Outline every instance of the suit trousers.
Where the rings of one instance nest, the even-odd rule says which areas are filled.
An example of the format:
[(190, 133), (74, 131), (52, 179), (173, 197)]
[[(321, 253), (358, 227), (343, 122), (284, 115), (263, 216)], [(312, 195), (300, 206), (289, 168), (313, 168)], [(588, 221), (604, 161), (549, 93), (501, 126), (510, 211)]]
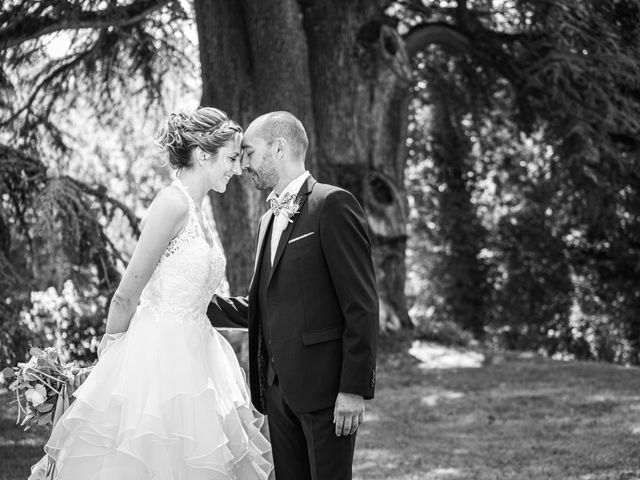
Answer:
[(266, 392), (266, 407), (268, 423), (277, 480), (352, 480), (352, 466), (356, 440), (356, 435), (336, 437), (333, 419), (334, 406), (311, 413), (298, 414), (292, 411), (285, 399), (276, 376), (274, 383), (268, 386)]

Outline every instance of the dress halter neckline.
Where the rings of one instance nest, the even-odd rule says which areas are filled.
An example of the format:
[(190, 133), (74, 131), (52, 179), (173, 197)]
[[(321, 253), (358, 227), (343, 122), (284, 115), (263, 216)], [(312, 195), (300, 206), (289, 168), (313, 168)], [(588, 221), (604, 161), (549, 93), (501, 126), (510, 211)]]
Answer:
[(184, 184), (180, 179), (179, 177), (176, 177), (173, 183), (175, 185), (184, 193), (187, 198), (189, 203), (193, 208), (197, 210), (197, 207), (195, 201), (193, 197), (187, 188)]
[[(203, 239), (211, 249), (215, 248), (215, 243), (212, 230), (209, 224), (202, 214), (197, 213), (200, 210), (196, 205), (195, 201), (183, 182), (177, 176), (172, 184), (176, 186), (186, 197), (188, 202), (190, 214), (189, 216), (195, 227), (199, 232)], [(210, 236), (211, 243), (205, 232), (205, 227)], [(203, 226), (198, 218), (202, 215)]]

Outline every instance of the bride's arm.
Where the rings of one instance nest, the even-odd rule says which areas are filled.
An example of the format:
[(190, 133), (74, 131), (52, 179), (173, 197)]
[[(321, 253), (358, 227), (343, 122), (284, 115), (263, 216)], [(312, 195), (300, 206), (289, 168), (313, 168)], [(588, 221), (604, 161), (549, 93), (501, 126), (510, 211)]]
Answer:
[(127, 330), (143, 289), (147, 283), (160, 259), (172, 238), (176, 236), (186, 222), (188, 207), (186, 198), (175, 188), (166, 188), (160, 192), (152, 202), (139, 239), (132, 256), (118, 287), (111, 301), (107, 320), (106, 333), (111, 334), (123, 332)]

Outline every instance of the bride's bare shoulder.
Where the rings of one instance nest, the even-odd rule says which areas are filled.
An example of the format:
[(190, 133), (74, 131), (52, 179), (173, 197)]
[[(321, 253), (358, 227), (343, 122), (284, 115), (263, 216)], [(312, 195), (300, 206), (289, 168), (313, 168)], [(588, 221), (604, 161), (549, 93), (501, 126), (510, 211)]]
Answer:
[(164, 188), (158, 192), (149, 207), (146, 214), (141, 222), (141, 231), (151, 218), (163, 218), (168, 222), (178, 222), (186, 217), (188, 212), (188, 200), (178, 187), (171, 185)]

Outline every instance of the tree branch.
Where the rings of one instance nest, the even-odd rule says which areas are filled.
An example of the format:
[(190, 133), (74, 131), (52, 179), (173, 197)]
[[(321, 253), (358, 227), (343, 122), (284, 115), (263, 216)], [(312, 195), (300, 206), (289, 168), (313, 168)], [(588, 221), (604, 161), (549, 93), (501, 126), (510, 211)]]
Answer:
[[(69, 176), (63, 177), (81, 191), (95, 197), (102, 203), (109, 203), (121, 210), (128, 220), (136, 236), (140, 236), (139, 221), (137, 217), (130, 208), (120, 201), (109, 195), (104, 187), (100, 187), (93, 188), (81, 181)], [(44, 180), (45, 167), (41, 160), (28, 154), (7, 145), (0, 144), (0, 161), (5, 162), (13, 157), (29, 163), (32, 169), (37, 169), (39, 174)], [(13, 189), (4, 180), (9, 193), (15, 193)], [(31, 180), (34, 179), (32, 170), (27, 170), (27, 174), (31, 176)], [(16, 208), (19, 208), (19, 203), (16, 198)]]
[(0, 127), (3, 127), (9, 124), (14, 120), (22, 113), (30, 108), (40, 90), (52, 81), (56, 77), (71, 69), (95, 51), (96, 47), (99, 43), (99, 41), (88, 49), (76, 55), (72, 58), (68, 61), (63, 63), (48, 74), (37, 84), (24, 105), (14, 112), (7, 120), (0, 122)]
[(458, 0), (456, 8), (458, 16), (458, 20), (461, 24), (465, 24), (467, 16), (468, 9), (466, 0)]
[(66, 179), (72, 183), (82, 191), (97, 198), (103, 202), (108, 202), (120, 209), (127, 218), (133, 230), (134, 234), (138, 237), (140, 234), (139, 225), (139, 221), (136, 215), (124, 204), (115, 198), (108, 195), (104, 187), (93, 188), (81, 181), (71, 177), (65, 176)]
[(431, 16), (435, 14), (450, 15), (454, 15), (456, 11), (456, 7), (446, 7), (430, 5), (428, 6), (421, 0), (398, 0), (397, 3), (405, 7), (411, 11), (415, 13), (422, 14), (426, 18), (431, 18)]
[(115, 7), (99, 11), (82, 11), (58, 18), (52, 15), (44, 16), (28, 16), (18, 23), (4, 29), (0, 29), (0, 48), (5, 49), (48, 34), (63, 30), (89, 28), (95, 29), (109, 27), (120, 27), (134, 24), (143, 20), (155, 11), (173, 2), (175, 0), (140, 0), (128, 5), (119, 7)]
[(407, 52), (410, 58), (429, 45), (436, 44), (448, 49), (452, 50), (457, 53), (467, 53), (471, 51), (471, 43), (468, 37), (461, 33), (454, 27), (445, 23), (424, 23), (413, 28), (403, 37), (405, 41)]

